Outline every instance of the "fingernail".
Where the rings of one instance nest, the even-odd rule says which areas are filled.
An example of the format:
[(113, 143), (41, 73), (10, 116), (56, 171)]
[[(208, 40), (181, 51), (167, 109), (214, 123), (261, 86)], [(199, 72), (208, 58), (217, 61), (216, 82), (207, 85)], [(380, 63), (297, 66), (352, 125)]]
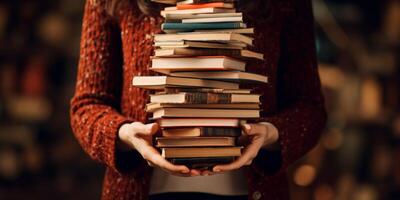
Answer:
[(213, 169), (214, 172), (220, 172), (222, 170), (218, 169)]
[(246, 127), (244, 128), (250, 130), (251, 128), (251, 126), (249, 124), (245, 124), (242, 126)]

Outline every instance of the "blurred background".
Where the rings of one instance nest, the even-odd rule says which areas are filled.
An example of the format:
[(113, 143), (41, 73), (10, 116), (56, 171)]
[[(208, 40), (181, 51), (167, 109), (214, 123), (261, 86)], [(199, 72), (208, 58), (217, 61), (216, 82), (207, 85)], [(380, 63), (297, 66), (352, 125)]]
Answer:
[[(317, 147), (306, 156), (291, 167), (289, 177), (292, 199), (338, 200), (353, 199), (357, 200), (400, 199), (400, 115), (398, 111), (400, 107), (400, 1), (394, 0), (365, 1), (360, 0), (313, 0), (316, 25), (319, 68), (329, 116), (328, 125)], [(83, 152), (71, 132), (69, 125), (69, 101), (73, 93), (78, 59), (81, 24), (84, 1), (52, 0), (0, 1), (0, 199), (99, 199), (101, 190), (104, 167), (90, 160)]]

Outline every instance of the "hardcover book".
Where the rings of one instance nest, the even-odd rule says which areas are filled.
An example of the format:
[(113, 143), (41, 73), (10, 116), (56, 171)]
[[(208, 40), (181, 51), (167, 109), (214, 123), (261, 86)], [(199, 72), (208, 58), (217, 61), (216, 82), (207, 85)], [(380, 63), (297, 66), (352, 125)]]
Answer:
[(221, 104), (242, 103), (259, 103), (259, 99), (260, 95), (256, 94), (240, 94), (218, 93), (197, 93), (181, 92), (183, 93), (169, 94), (164, 94), (150, 95), (150, 102), (155, 103), (169, 103), (192, 104)]
[(149, 103), (147, 104), (146, 105), (146, 112), (153, 112), (159, 109), (164, 108), (188, 108), (209, 109), (249, 109), (251, 110), (260, 109), (260, 105), (257, 103), (243, 103), (223, 104), (191, 104), (171, 103)]
[(199, 87), (214, 88), (235, 89), (239, 89), (239, 84), (235, 83), (224, 82), (220, 81), (206, 80), (190, 78), (173, 77), (167, 76), (137, 76), (133, 78), (132, 84), (137, 87), (156, 90), (160, 90), (166, 87)]
[[(246, 122), (246, 120), (242, 120), (233, 118), (162, 118), (157, 120), (157, 122), (161, 128), (165, 128), (186, 127), (200, 127), (198, 128), (205, 127), (238, 127), (240, 126)], [(202, 135), (201, 134), (201, 130), (198, 130), (198, 136)]]
[(204, 157), (233, 157), (240, 156), (242, 147), (189, 147), (185, 148), (161, 148), (162, 151), (161, 154), (164, 158), (183, 158)]
[(191, 127), (189, 128), (173, 128), (163, 129), (162, 134), (163, 137), (194, 137), (239, 137), (242, 133), (242, 132), (241, 128), (231, 127)]
[(166, 34), (157, 34), (153, 37), (155, 42), (176, 41), (201, 41), (210, 42), (214, 41), (227, 42), (232, 41), (241, 42), (252, 46), (253, 38), (238, 33), (212, 32), (193, 32), (192, 33), (188, 33)]
[(167, 147), (211, 147), (230, 146), (235, 146), (235, 142), (236, 138), (232, 137), (159, 137), (157, 138), (156, 139), (156, 147), (162, 148)]
[(248, 110), (238, 109), (205, 109), (185, 108), (160, 108), (162, 109), (155, 110), (153, 113), (153, 117), (154, 119), (163, 118), (175, 117), (184, 118), (246, 118), (258, 118), (260, 117), (259, 110), (252, 110), (246, 109)]
[[(167, 50), (179, 48), (194, 48), (199, 49), (203, 48), (214, 49), (238, 49), (240, 50), (246, 47), (247, 45), (243, 43), (239, 42), (211, 42), (191, 41), (167, 41), (165, 42), (155, 42), (154, 45), (155, 47), (159, 47), (161, 51), (162, 50)], [(213, 56), (217, 56), (219, 55), (215, 55)]]
[(169, 58), (161, 58), (157, 57), (152, 59), (152, 63), (151, 70), (158, 71), (182, 71), (205, 70), (235, 70), (244, 71), (246, 63), (242, 61), (228, 57), (220, 56), (199, 56), (201, 57)]
[[(160, 57), (179, 57), (200, 56), (225, 56), (232, 57), (243, 58), (247, 59), (252, 58), (260, 60), (264, 60), (263, 54), (257, 53), (249, 50), (237, 49), (225, 49), (205, 48), (173, 48), (169, 49), (156, 49), (155, 52), (155, 56)], [(219, 45), (223, 45), (225, 44), (221, 44)]]
[(185, 92), (196, 92), (215, 93), (222, 93), (241, 94), (249, 94), (251, 93), (251, 89), (223, 89), (217, 88), (219, 89), (213, 88), (166, 88), (162, 91), (156, 92), (156, 94), (169, 94)]
[(235, 71), (207, 71), (203, 72), (173, 72), (169, 73), (169, 75), (179, 77), (199, 78), (203, 79), (224, 81), (240, 83), (268, 83), (268, 77), (262, 75), (245, 72)]

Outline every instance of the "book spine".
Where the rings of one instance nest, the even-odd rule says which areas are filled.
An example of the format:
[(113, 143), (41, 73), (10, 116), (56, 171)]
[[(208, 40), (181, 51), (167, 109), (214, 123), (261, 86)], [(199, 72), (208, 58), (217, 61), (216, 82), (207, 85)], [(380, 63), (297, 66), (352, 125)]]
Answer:
[(242, 27), (242, 23), (231, 23), (227, 22), (229, 23), (163, 23), (162, 25), (162, 29), (165, 30), (186, 30), (205, 29), (233, 29), (240, 28)]
[(176, 7), (178, 10), (191, 9), (209, 8), (211, 8), (223, 7), (225, 3), (221, 2), (210, 2), (212, 3), (195, 4), (178, 5)]
[(205, 163), (209, 164), (214, 163), (212, 164), (221, 163), (228, 163), (233, 161), (234, 159), (234, 157), (208, 157), (204, 158), (175, 158), (167, 159), (172, 163), (177, 165), (186, 164), (200, 164), (202, 163), (207, 164)]
[(216, 2), (222, 2), (229, 3), (237, 1), (235, 0), (193, 0), (189, 1), (183, 0), (185, 1), (179, 1), (178, 0), (177, 5), (182, 5), (189, 4), (193, 3), (194, 4), (209, 3)]
[(222, 56), (237, 57), (241, 56), (241, 50), (231, 49), (200, 49), (202, 50), (192, 49), (194, 50), (185, 51), (181, 51), (177, 50), (176, 53), (178, 55), (188, 55), (205, 56)]
[(169, 88), (165, 88), (164, 94), (174, 94), (182, 92), (191, 92), (208, 93), (222, 93), (225, 91), (222, 89), (218, 89), (200, 88)]
[(228, 128), (210, 127), (201, 127), (201, 136), (206, 137), (211, 137), (215, 136), (222, 137), (238, 137), (242, 134), (242, 130), (239, 128)]
[(185, 103), (192, 104), (220, 104), (231, 103), (231, 94), (226, 93), (204, 93), (198, 92), (200, 93), (186, 93), (185, 96)]

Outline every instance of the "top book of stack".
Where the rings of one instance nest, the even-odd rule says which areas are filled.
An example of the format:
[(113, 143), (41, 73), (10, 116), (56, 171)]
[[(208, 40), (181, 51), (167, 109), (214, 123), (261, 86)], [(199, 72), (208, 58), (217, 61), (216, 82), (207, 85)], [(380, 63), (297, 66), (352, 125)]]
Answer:
[(155, 50), (150, 70), (161, 73), (166, 76), (150, 77), (134, 77), (133, 85), (139, 87), (158, 90), (170, 87), (179, 87), (184, 88), (192, 87), (209, 88), (232, 89), (239, 89), (239, 83), (259, 83), (264, 84), (268, 82), (268, 78), (264, 75), (246, 72), (246, 64), (248, 60), (262, 61), (264, 57), (263, 53), (254, 52), (248, 48), (253, 45), (253, 28), (248, 28), (244, 22), (242, 13), (236, 11), (234, 0), (185, 0), (181, 1), (171, 0), (151, 0), (155, 2), (174, 5), (175, 6), (168, 6), (160, 12), (166, 21), (160, 26), (165, 33), (154, 35), (154, 44)]

